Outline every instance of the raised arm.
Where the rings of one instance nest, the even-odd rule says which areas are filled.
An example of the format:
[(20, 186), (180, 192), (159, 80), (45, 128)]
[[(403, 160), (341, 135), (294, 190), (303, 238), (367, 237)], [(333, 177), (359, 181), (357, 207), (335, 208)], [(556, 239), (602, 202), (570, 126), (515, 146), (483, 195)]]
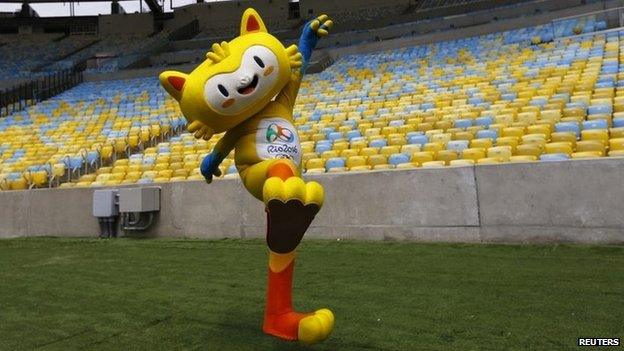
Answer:
[(333, 21), (326, 15), (322, 15), (317, 18), (305, 24), (297, 47), (292, 46), (286, 49), (290, 51), (298, 49), (301, 55), (296, 58), (301, 60), (299, 69), (294, 72), (291, 80), (277, 97), (277, 101), (291, 108), (294, 106), (295, 101), (302, 79), (310, 60), (313, 51), (317, 44), (319, 39), (328, 35), (333, 25)]

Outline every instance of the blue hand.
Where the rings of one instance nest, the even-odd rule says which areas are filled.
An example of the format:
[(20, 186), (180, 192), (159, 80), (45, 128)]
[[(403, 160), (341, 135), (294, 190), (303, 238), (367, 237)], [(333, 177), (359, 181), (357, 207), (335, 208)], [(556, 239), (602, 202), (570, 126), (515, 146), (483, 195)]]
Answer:
[(207, 183), (211, 183), (213, 175), (220, 176), (221, 174), (219, 167), (223, 159), (216, 151), (214, 151), (207, 155), (203, 160), (200, 167), (201, 173), (205, 178)]
[[(313, 20), (306, 23), (303, 30), (302, 34), (299, 39), (298, 48), (303, 57), (303, 64), (301, 68), (301, 72), (304, 73), (306, 69), (313, 51), (317, 44), (320, 37), (315, 31), (310, 24), (315, 20)], [(323, 24), (320, 28), (326, 28)]]

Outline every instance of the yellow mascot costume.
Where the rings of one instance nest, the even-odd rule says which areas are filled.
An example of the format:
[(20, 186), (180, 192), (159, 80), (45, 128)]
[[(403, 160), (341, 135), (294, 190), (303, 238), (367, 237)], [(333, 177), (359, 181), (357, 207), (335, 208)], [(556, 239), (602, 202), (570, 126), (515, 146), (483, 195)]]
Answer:
[(265, 333), (287, 340), (298, 340), (305, 343), (315, 343), (325, 340), (333, 330), (334, 316), (330, 310), (322, 309), (309, 313), (294, 312), (292, 304), (292, 280), (296, 249), (308, 227), (323, 204), (324, 194), (322, 186), (315, 182), (304, 182), (300, 172), (302, 154), (298, 135), (293, 123), (293, 108), (301, 81), (312, 52), (319, 38), (326, 36), (333, 23), (325, 14), (305, 24), (298, 46), (285, 48), (280, 41), (269, 33), (258, 13), (252, 9), (247, 9), (242, 16), (240, 36), (228, 42), (213, 44), (212, 51), (207, 53), (205, 61), (189, 74), (173, 71), (165, 71), (159, 76), (163, 86), (179, 103), (181, 110), (188, 121), (188, 130), (198, 138), (210, 139), (213, 134), (226, 132), (202, 163), (201, 171), (209, 184), (214, 176), (222, 175), (218, 167), (231, 150), (235, 149), (235, 164), (245, 187), (256, 198), (264, 202), (267, 215), (267, 231), (266, 238), (269, 249), (269, 264), (267, 296), (263, 327)]

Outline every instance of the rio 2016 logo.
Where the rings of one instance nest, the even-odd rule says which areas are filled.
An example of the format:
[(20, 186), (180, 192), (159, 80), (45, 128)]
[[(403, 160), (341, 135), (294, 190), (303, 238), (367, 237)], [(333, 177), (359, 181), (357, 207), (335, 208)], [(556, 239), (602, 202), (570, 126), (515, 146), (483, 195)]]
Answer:
[(266, 136), (266, 140), (271, 143), (278, 140), (284, 142), (291, 143), (295, 138), (295, 134), (289, 129), (281, 126), (275, 123), (271, 123), (267, 128)]

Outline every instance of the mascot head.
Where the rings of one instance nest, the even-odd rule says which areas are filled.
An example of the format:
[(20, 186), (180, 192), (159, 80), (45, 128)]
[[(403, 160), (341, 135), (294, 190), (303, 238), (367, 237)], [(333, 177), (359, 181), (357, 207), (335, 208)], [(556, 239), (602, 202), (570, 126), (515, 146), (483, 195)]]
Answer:
[(267, 32), (267, 28), (257, 12), (250, 8), (245, 11), (241, 19), (240, 36), (231, 41), (212, 45), (212, 51), (207, 53), (207, 59), (188, 75), (178, 71), (166, 71), (160, 74), (160, 81), (166, 91), (178, 101), (182, 112), (189, 122), (201, 122), (208, 131), (203, 136), (206, 140), (214, 133), (219, 133), (230, 129), (259, 112), (281, 91), (290, 80), (291, 72), (289, 53), (279, 40)]

